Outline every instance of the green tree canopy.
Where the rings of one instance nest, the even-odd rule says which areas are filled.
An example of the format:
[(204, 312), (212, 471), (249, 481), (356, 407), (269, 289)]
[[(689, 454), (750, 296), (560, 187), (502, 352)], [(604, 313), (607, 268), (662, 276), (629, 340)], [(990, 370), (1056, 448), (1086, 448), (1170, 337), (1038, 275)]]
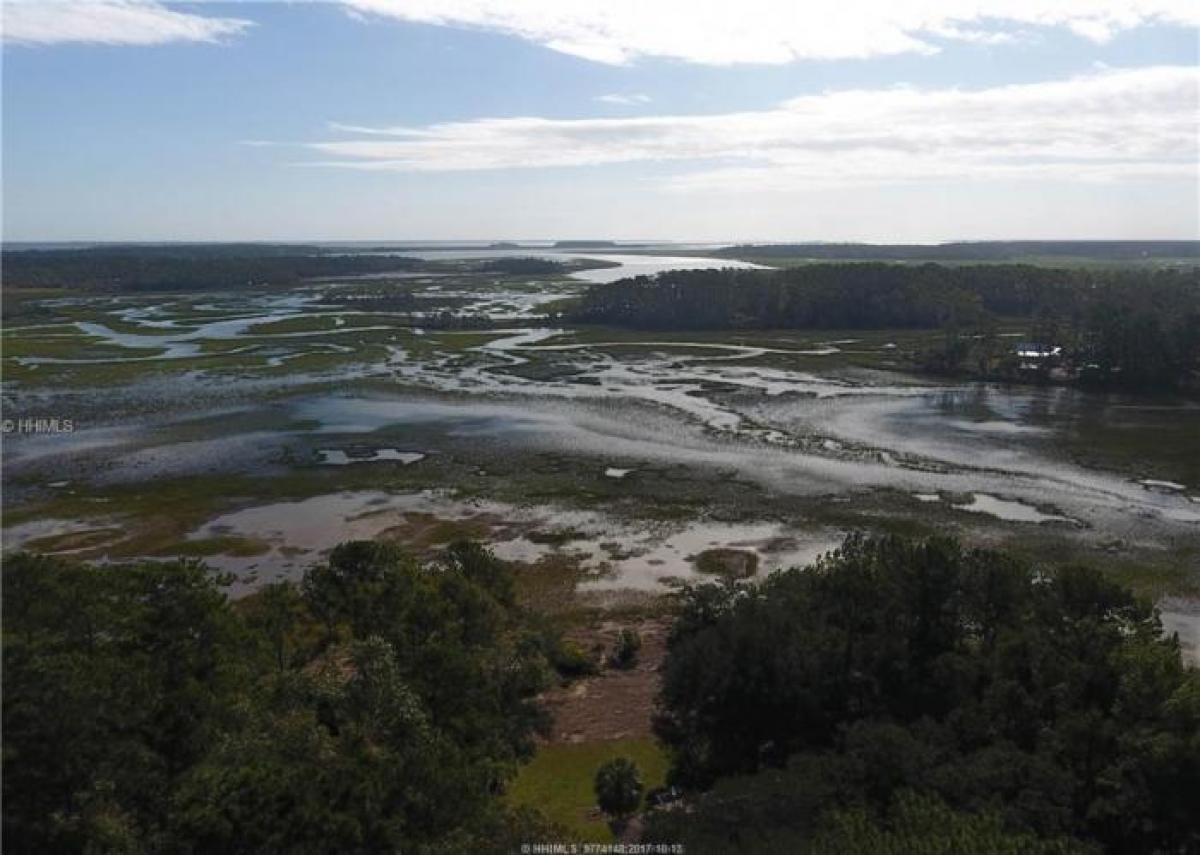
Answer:
[(419, 563), (390, 545), (351, 542), (341, 546), (299, 586), (279, 583), (236, 603), (225, 598), (214, 575), (196, 562), (88, 566), (24, 554), (7, 557), (3, 566), (4, 668), (3, 723), (4, 849), (15, 852), (385, 852), (504, 851), (516, 842), (552, 834), (537, 816), (510, 813), (498, 797), (520, 762), (532, 754), (532, 735), (544, 720), (533, 699), (548, 683), (547, 641), (515, 604), (508, 568), (479, 546), (455, 544), (439, 562)]
[(1193, 809), (1200, 771), (1200, 677), (1182, 665), (1176, 640), (1164, 639), (1154, 610), (1094, 571), (1074, 566), (1048, 572), (995, 552), (965, 549), (953, 540), (854, 537), (810, 568), (775, 573), (760, 586), (702, 586), (686, 593), (665, 664), (659, 732), (672, 748), (676, 781), (725, 793), (699, 823), (755, 813), (763, 824), (798, 823), (802, 835), (814, 833), (816, 817), (831, 805), (855, 807), (881, 817), (901, 790), (931, 796), (956, 811), (996, 814), (1009, 832), (1096, 842), (1113, 851), (1183, 851), (1200, 845), (1200, 815)]
[(640, 773), (635, 763), (623, 756), (605, 762), (597, 771), (594, 786), (598, 805), (606, 813), (619, 820), (627, 817), (635, 812), (640, 804), (644, 788)]

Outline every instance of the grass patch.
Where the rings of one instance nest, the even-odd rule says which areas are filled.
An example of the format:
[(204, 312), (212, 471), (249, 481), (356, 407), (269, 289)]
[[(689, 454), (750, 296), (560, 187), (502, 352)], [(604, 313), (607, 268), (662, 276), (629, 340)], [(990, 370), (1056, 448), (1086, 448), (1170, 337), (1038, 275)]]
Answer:
[(715, 548), (702, 551), (693, 559), (697, 570), (702, 573), (739, 579), (754, 576), (758, 568), (758, 555), (752, 552), (730, 548)]
[(545, 555), (536, 562), (518, 565), (514, 573), (518, 600), (526, 607), (541, 614), (562, 616), (573, 611), (576, 607), (575, 589), (578, 582), (584, 575), (576, 559), (562, 555)]
[(270, 552), (271, 546), (265, 542), (258, 539), (238, 536), (217, 536), (215, 537), (182, 541), (162, 548), (155, 554), (190, 557), (206, 557), (218, 555), (225, 555), (239, 557), (252, 557)]
[(425, 345), (432, 348), (436, 351), (449, 352), (457, 352), (472, 349), (510, 336), (511, 333), (498, 332), (491, 329), (482, 329), (478, 330), (442, 330), (429, 332), (423, 337)]
[(70, 532), (31, 539), (24, 544), (24, 550), (42, 553), (54, 553), (86, 549), (109, 543), (123, 535), (123, 529), (109, 527)]
[(460, 539), (485, 539), (488, 533), (488, 527), (486, 523), (467, 520), (443, 520), (433, 524), (425, 534), (425, 540), (430, 544), (436, 545), (447, 544)]
[(562, 546), (573, 541), (585, 539), (585, 534), (571, 528), (560, 528), (549, 531), (535, 531), (528, 534), (527, 539), (533, 543), (554, 546)]
[(614, 839), (604, 817), (595, 814), (594, 777), (602, 763), (617, 757), (627, 757), (639, 767), (646, 792), (664, 784), (669, 763), (666, 753), (658, 743), (650, 739), (633, 739), (579, 744), (559, 744), (543, 746), (531, 762), (522, 768), (506, 796), (513, 806), (526, 806), (538, 809), (570, 832), (574, 842), (608, 843)]
[(76, 333), (72, 334), (46, 335), (30, 333), (17, 334), (10, 332), (4, 336), (3, 350), (5, 359), (87, 359), (108, 360), (155, 357), (165, 352), (164, 348), (135, 348), (109, 344), (101, 337)]
[(301, 315), (288, 318), (260, 323), (251, 326), (246, 330), (249, 336), (268, 336), (272, 335), (302, 332), (323, 332), (338, 329), (337, 317), (333, 315)]

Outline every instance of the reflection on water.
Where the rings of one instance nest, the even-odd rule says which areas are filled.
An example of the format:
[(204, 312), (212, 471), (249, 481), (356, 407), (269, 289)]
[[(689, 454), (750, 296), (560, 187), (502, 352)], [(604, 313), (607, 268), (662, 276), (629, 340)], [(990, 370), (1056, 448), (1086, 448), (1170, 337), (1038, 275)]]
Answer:
[(968, 503), (952, 505), (958, 509), (978, 513), (988, 514), (997, 518), (1010, 521), (1038, 523), (1048, 521), (1056, 521), (1073, 522), (1070, 518), (1059, 515), (1043, 513), (1034, 508), (1019, 502), (1002, 500), (994, 496), (976, 493)]
[(726, 268), (749, 269), (763, 269), (764, 266), (730, 259), (677, 256), (652, 256), (604, 254), (595, 256), (577, 255), (570, 256), (577, 258), (597, 258), (607, 261), (619, 262), (621, 266), (616, 268), (602, 268), (580, 271), (572, 274), (573, 277), (591, 283), (606, 283), (633, 276), (651, 276), (668, 270), (683, 269), (715, 269)]
[[(480, 260), (496, 258), (533, 257), (560, 260), (602, 261), (616, 266), (573, 272), (572, 277), (590, 283), (603, 283), (634, 276), (651, 275), (670, 270), (737, 268), (742, 269), (764, 269), (763, 265), (716, 257), (638, 254), (601, 251), (584, 252), (545, 247), (506, 248), (498, 249), (460, 247), (451, 249), (421, 249), (396, 251), (385, 254), (414, 257), (426, 260), (459, 261)], [(676, 251), (687, 247), (679, 246)]]
[(354, 463), (389, 462), (397, 462), (407, 465), (421, 461), (427, 456), (423, 453), (417, 452), (407, 452), (392, 448), (375, 449), (369, 453), (353, 453), (340, 449), (318, 449), (321, 463), (329, 465), (346, 465)]

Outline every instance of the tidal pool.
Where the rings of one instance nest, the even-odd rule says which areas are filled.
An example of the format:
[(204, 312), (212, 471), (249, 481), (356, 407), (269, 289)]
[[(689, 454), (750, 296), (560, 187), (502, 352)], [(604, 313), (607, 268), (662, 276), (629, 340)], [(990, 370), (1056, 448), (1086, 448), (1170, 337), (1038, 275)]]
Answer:
[(640, 522), (618, 519), (606, 514), (545, 505), (521, 506), (484, 500), (459, 498), (445, 490), (427, 490), (414, 493), (364, 491), (329, 494), (292, 502), (276, 502), (217, 516), (190, 534), (188, 539), (200, 541), (219, 536), (235, 536), (270, 545), (266, 554), (250, 556), (219, 555), (208, 559), (210, 564), (237, 577), (234, 592), (244, 592), (262, 583), (284, 578), (297, 579), (307, 567), (322, 560), (327, 551), (344, 540), (370, 538), (420, 538), (444, 525), (447, 541), (458, 531), (475, 533), (502, 559), (531, 563), (553, 554), (570, 560), (591, 578), (582, 584), (581, 590), (663, 590), (668, 581), (697, 581), (705, 577), (694, 568), (697, 554), (711, 548), (733, 548), (756, 554), (761, 574), (780, 567), (803, 566), (841, 543), (843, 533), (829, 530), (805, 530), (781, 523), (738, 524), (715, 521)]
[(384, 448), (375, 450), (367, 454), (359, 453), (351, 453), (341, 449), (318, 449), (321, 463), (329, 465), (347, 465), (357, 463), (388, 462), (397, 462), (407, 465), (423, 460), (427, 455), (420, 452), (408, 452), (393, 448)]
[(1051, 521), (1076, 522), (1068, 517), (1060, 515), (1044, 513), (1021, 502), (1004, 500), (997, 497), (978, 493), (973, 495), (969, 502), (953, 505), (956, 509), (987, 514), (1003, 520), (1018, 522), (1038, 523)]

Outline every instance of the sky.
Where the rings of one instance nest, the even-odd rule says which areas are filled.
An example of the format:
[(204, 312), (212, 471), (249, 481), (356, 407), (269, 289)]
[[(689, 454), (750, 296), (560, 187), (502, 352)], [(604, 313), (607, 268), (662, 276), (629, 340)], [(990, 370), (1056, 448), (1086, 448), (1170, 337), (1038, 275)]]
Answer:
[(139, 0), (1, 0), (3, 240), (496, 240), (598, 238), (625, 240), (921, 242), (998, 239), (1196, 239), (1200, 237), (1200, 6), (1196, 0), (604, 0), (378, 0), (168, 3)]

